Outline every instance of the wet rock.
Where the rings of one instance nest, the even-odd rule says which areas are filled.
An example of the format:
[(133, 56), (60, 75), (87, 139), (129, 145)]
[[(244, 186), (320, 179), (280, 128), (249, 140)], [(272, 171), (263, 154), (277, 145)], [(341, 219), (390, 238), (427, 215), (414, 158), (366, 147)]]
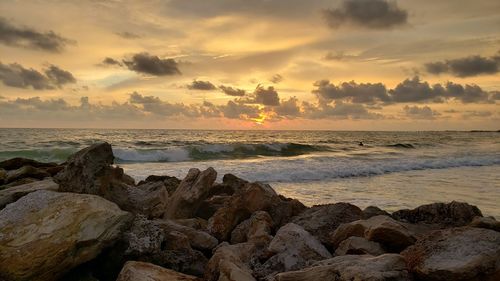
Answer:
[(482, 216), (481, 211), (475, 206), (460, 202), (454, 201), (450, 203), (436, 203), (420, 206), (412, 210), (406, 209), (397, 211), (392, 214), (392, 217), (398, 220), (411, 223), (417, 223), (438, 224), (444, 227), (451, 226), (463, 226), (468, 224), (477, 216)]
[(239, 223), (248, 218), (256, 211), (269, 211), (272, 207), (280, 202), (279, 196), (276, 193), (269, 185), (258, 183), (248, 183), (238, 193), (234, 194), (226, 204), (222, 208), (218, 209), (214, 215), (209, 219), (208, 228), (209, 232), (221, 241), (227, 241), (232, 231)]
[(20, 168), (24, 166), (31, 166), (37, 168), (43, 168), (54, 167), (58, 165), (55, 163), (46, 163), (40, 162), (30, 159), (18, 157), (15, 158), (9, 159), (8, 160), (0, 161), (0, 167), (1, 169), (10, 170), (15, 170)]
[(223, 280), (226, 281), (253, 281), (257, 280), (252, 275), (252, 271), (249, 265), (250, 262), (254, 256), (258, 255), (258, 252), (263, 250), (263, 248), (259, 248), (254, 244), (249, 242), (231, 245), (226, 242), (222, 242), (216, 249), (213, 255), (207, 264), (204, 275), (204, 280), (211, 281)]
[(411, 271), (419, 278), (423, 280), (470, 280), (474, 278), (474, 280), (498, 280), (493, 278), (500, 277), (500, 233), (492, 230), (468, 227), (462, 227), (435, 231), (420, 239), (412, 246), (402, 252)]
[(181, 182), (169, 200), (164, 216), (165, 218), (174, 219), (193, 218), (200, 207), (202, 203), (208, 196), (208, 194), (217, 176), (217, 172), (212, 168), (209, 168), (202, 172), (197, 169), (190, 169), (186, 177)]
[(387, 212), (375, 206), (369, 206), (363, 210), (363, 219), (368, 219), (374, 216), (382, 215), (389, 216), (391, 215)]
[(324, 244), (328, 246), (332, 246), (330, 243), (330, 235), (340, 224), (360, 220), (362, 217), (362, 211), (356, 206), (346, 203), (335, 203), (337, 204), (318, 205), (306, 210), (291, 220), (292, 222), (301, 226), (307, 231), (315, 236)]
[(469, 226), (473, 227), (477, 227), (482, 228), (494, 230), (500, 232), (500, 222), (498, 221), (493, 217), (475, 217), (469, 225)]
[(300, 269), (305, 267), (315, 261), (331, 258), (332, 256), (328, 251), (316, 238), (306, 231), (301, 226), (291, 223), (289, 223), (279, 229), (275, 236), (270, 243), (267, 249), (269, 253), (272, 253), (272, 257), (267, 260), (263, 265), (259, 274), (266, 275), (274, 273)]
[(339, 256), (344, 255), (364, 255), (368, 254), (369, 255), (376, 256), (384, 254), (385, 252), (379, 243), (368, 240), (362, 237), (353, 236), (346, 239), (340, 243), (335, 252), (335, 255)]
[(119, 275), (117, 281), (189, 281), (202, 280), (196, 277), (184, 274), (171, 270), (149, 263), (133, 261), (128, 261), (124, 266)]
[(360, 220), (344, 224), (339, 227), (332, 233), (330, 243), (336, 248), (341, 242), (350, 237), (353, 236), (363, 237), (370, 241), (381, 243), (385, 249), (391, 252), (398, 252), (413, 244), (416, 240), (415, 235), (403, 224), (387, 216), (376, 216), (366, 220)]
[(10, 183), (24, 178), (33, 178), (39, 180), (52, 176), (50, 174), (43, 170), (32, 166), (24, 166), (20, 168), (15, 170), (11, 170), (7, 172), (7, 177), (5, 181), (6, 183)]
[(59, 187), (52, 179), (49, 178), (44, 180), (17, 186), (2, 190), (0, 190), (0, 209), (2, 209), (8, 204), (16, 201), (20, 198), (30, 193), (40, 190), (46, 190), (57, 191)]
[(341, 256), (319, 262), (315, 266), (298, 271), (286, 272), (276, 275), (274, 281), (359, 281), (363, 280), (376, 281), (408, 281), (413, 280), (407, 271), (405, 261), (399, 254), (385, 254), (375, 257), (364, 255), (351, 255)]
[(0, 213), (0, 279), (15, 280), (54, 280), (72, 268), (96, 257), (103, 248), (113, 243), (127, 225), (131, 218), (130, 214), (119, 209), (115, 204), (97, 196), (57, 192), (41, 190), (28, 194), (14, 203), (7, 205)]
[(250, 218), (242, 222), (232, 231), (231, 236), (231, 244), (243, 243), (252, 240), (258, 240), (271, 241), (272, 237), (269, 233), (271, 233), (273, 223), (272, 219), (268, 213), (263, 211), (258, 211), (253, 214)]

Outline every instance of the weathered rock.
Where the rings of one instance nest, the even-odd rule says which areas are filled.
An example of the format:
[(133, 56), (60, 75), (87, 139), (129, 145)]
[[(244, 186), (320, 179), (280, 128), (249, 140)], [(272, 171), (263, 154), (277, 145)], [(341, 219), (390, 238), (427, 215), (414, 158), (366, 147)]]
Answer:
[(58, 166), (48, 167), (44, 167), (43, 170), (50, 174), (52, 177), (54, 176), (61, 171), (64, 170), (65, 165), (56, 165)]
[(316, 237), (324, 244), (331, 247), (329, 236), (340, 224), (360, 220), (362, 217), (362, 211), (356, 206), (346, 203), (335, 203), (337, 204), (318, 205), (306, 210), (299, 215), (292, 219), (292, 222), (301, 226), (307, 231)]
[(493, 217), (475, 217), (469, 225), (469, 226), (473, 227), (477, 227), (482, 228), (494, 230), (500, 232), (500, 222), (498, 221)]
[(231, 244), (243, 243), (252, 240), (263, 240), (267, 242), (271, 241), (272, 237), (270, 235), (273, 223), (272, 219), (268, 213), (263, 211), (257, 211), (248, 219), (242, 222), (232, 231), (231, 236)]
[(387, 212), (375, 206), (367, 206), (363, 211), (363, 219), (368, 219), (374, 216), (382, 215), (389, 216), (391, 215)]
[(194, 217), (197, 211), (200, 207), (202, 203), (208, 196), (208, 194), (217, 176), (217, 172), (212, 168), (209, 168), (202, 172), (197, 169), (190, 169), (186, 177), (181, 182), (169, 200), (164, 216), (165, 218), (174, 219), (190, 218)]
[(208, 228), (209, 232), (221, 241), (227, 241), (233, 229), (241, 222), (251, 216), (251, 214), (257, 211), (269, 211), (272, 207), (280, 202), (279, 196), (276, 193), (269, 185), (258, 183), (247, 183), (239, 192), (232, 196), (230, 200), (212, 216), (209, 220)]
[(274, 281), (408, 281), (412, 280), (406, 268), (404, 259), (399, 254), (385, 254), (375, 257), (364, 255), (349, 255), (336, 257), (317, 263), (315, 266), (298, 271), (286, 272), (276, 275)]
[(299, 201), (295, 199), (287, 198), (279, 194), (280, 201), (277, 201), (269, 211), (274, 223), (276, 228), (279, 228), (287, 223), (291, 222), (292, 218), (300, 214), (308, 209), (308, 208)]
[(52, 179), (49, 178), (44, 180), (17, 186), (2, 190), (0, 190), (0, 209), (2, 209), (8, 204), (14, 202), (20, 198), (30, 193), (40, 190), (46, 190), (57, 191), (59, 187)]
[(1, 169), (10, 170), (15, 170), (20, 168), (24, 166), (31, 166), (37, 168), (45, 168), (57, 166), (57, 164), (55, 163), (45, 163), (30, 159), (18, 157), (6, 160), (0, 162), (0, 167)]
[(119, 275), (117, 281), (191, 281), (200, 280), (198, 277), (192, 276), (184, 274), (171, 270), (149, 263), (133, 261), (128, 261), (124, 266)]
[(175, 223), (192, 228), (197, 230), (201, 230), (206, 231), (208, 222), (207, 220), (200, 218), (191, 218), (189, 219), (180, 219), (174, 220)]
[(188, 237), (190, 245), (195, 249), (206, 250), (212, 250), (217, 246), (218, 242), (216, 238), (205, 232), (189, 227), (178, 224), (173, 221), (169, 220), (157, 220), (158, 225), (167, 232), (176, 231), (182, 233)]
[(2, 185), (6, 182), (7, 176), (7, 171), (3, 169), (0, 168), (0, 185)]
[(43, 170), (32, 166), (24, 166), (20, 168), (15, 170), (8, 171), (7, 174), (6, 183), (10, 183), (24, 178), (32, 178), (40, 180), (51, 176), (50, 174)]
[(231, 200), (231, 196), (229, 195), (215, 195), (203, 201), (201, 205), (196, 214), (196, 216), (207, 220), (211, 217), (221, 208), (229, 201)]
[(344, 224), (337, 228), (331, 235), (330, 243), (336, 248), (341, 242), (350, 237), (353, 236), (363, 237), (370, 241), (378, 242), (383, 245), (385, 249), (391, 252), (398, 252), (413, 244), (416, 240), (415, 235), (403, 224), (387, 216), (376, 216), (366, 220), (360, 220)]
[(230, 245), (226, 242), (222, 242), (216, 249), (212, 257), (207, 264), (204, 275), (204, 280), (211, 281), (253, 281), (257, 280), (252, 275), (252, 271), (250, 268), (249, 264), (251, 260), (257, 253), (260, 249), (254, 244), (249, 242), (232, 245)]
[(171, 195), (172, 195), (179, 185), (181, 181), (178, 178), (170, 176), (165, 176), (149, 175), (144, 181), (140, 181), (138, 184), (139, 186), (147, 183), (156, 182), (162, 182), (165, 186), (170, 196)]
[(369, 255), (376, 256), (384, 254), (385, 252), (379, 243), (368, 240), (362, 237), (352, 236), (342, 241), (335, 251), (335, 255), (339, 256), (344, 255), (364, 255), (368, 254)]
[(268, 246), (268, 252), (273, 253), (272, 257), (265, 262), (259, 274), (266, 275), (274, 273), (300, 269), (305, 267), (316, 261), (327, 259), (332, 257), (328, 251), (316, 238), (306, 231), (301, 226), (291, 223), (289, 223), (279, 229), (275, 236)]
[(481, 211), (475, 206), (460, 202), (454, 201), (450, 203), (436, 203), (420, 206), (412, 210), (406, 209), (397, 211), (392, 214), (392, 217), (398, 220), (411, 223), (418, 223), (439, 224), (443, 226), (464, 226), (468, 224), (477, 216), (482, 216)]
[(28, 194), (14, 203), (7, 205), (0, 213), (0, 279), (15, 280), (54, 280), (68, 270), (97, 256), (103, 248), (113, 243), (131, 218), (130, 214), (121, 210), (113, 203), (96, 196), (57, 192), (41, 190)]
[(403, 251), (402, 255), (406, 258), (409, 269), (423, 280), (470, 280), (474, 278), (477, 280), (487, 280), (490, 276), (500, 277), (500, 233), (492, 230), (468, 227), (462, 227), (435, 231), (417, 241), (416, 244)]

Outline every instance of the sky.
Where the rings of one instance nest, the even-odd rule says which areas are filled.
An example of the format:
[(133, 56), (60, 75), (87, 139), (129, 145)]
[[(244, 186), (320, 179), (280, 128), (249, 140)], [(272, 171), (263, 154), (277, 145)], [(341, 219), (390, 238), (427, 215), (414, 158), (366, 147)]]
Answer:
[(1, 0), (0, 5), (0, 127), (233, 129), (404, 130), (500, 130), (500, 0), (307, 0), (85, 0), (73, 1), (51, 0)]

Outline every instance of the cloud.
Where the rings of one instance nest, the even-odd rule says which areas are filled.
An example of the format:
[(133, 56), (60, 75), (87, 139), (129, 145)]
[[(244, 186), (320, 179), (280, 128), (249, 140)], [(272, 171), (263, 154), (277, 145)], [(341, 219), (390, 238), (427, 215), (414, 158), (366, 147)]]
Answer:
[(249, 97), (240, 100), (241, 102), (253, 104), (259, 104), (267, 106), (278, 106), (280, 103), (279, 96), (277, 92), (274, 87), (270, 86), (266, 88), (260, 85), (258, 85), (251, 97)]
[(126, 31), (123, 32), (116, 32), (115, 34), (123, 38), (128, 39), (136, 39), (142, 37), (134, 33)]
[(277, 116), (286, 118), (291, 119), (298, 117), (300, 117), (302, 113), (301, 110), (300, 106), (299, 101), (296, 97), (291, 97), (287, 100), (282, 100), (279, 106), (273, 107), (273, 111), (277, 114)]
[(199, 90), (208, 91), (215, 90), (216, 88), (216, 86), (210, 82), (209, 81), (205, 81), (193, 80), (191, 84), (187, 85), (187, 88), (191, 90)]
[(496, 56), (488, 58), (476, 55), (463, 58), (449, 60), (438, 62), (433, 62), (425, 64), (425, 68), (429, 73), (438, 75), (444, 73), (449, 73), (455, 76), (460, 77), (468, 77), (482, 75), (488, 75), (498, 73), (500, 70), (500, 56)]
[(45, 90), (57, 88), (61, 88), (63, 85), (76, 82), (76, 80), (71, 73), (51, 64), (47, 69), (43, 70), (45, 74), (31, 68), (29, 69), (25, 68), (21, 65), (16, 63), (8, 64), (4, 64), (0, 62), (0, 80), (7, 86), (19, 88), (32, 88), (35, 90)]
[(336, 9), (330, 9), (324, 10), (324, 16), (328, 24), (331, 28), (336, 29), (344, 25), (349, 25), (371, 29), (387, 29), (406, 24), (407, 22), (408, 15), (407, 11), (400, 9), (395, 2), (390, 2), (386, 0), (344, 0), (341, 7)]
[(252, 106), (235, 101), (228, 101), (228, 102), (225, 106), (221, 106), (220, 108), (222, 112), (224, 117), (231, 119), (247, 119), (258, 118), (260, 115), (260, 111), (258, 107), (254, 106)]
[(131, 59), (124, 59), (123, 62), (127, 68), (138, 73), (148, 74), (158, 76), (177, 75), (181, 74), (177, 62), (173, 59), (161, 59), (157, 56), (151, 55), (147, 53), (139, 53), (134, 55), (133, 55)]
[(67, 44), (71, 44), (75, 42), (65, 38), (51, 31), (47, 32), (40, 32), (27, 27), (17, 27), (10, 24), (5, 18), (0, 18), (0, 43), (4, 44), (8, 46), (28, 48), (52, 52), (59, 52), (63, 51)]
[(420, 107), (416, 106), (410, 106), (406, 105), (403, 109), (404, 112), (406, 116), (411, 118), (414, 119), (435, 119), (436, 117), (442, 115), (436, 111), (432, 110), (429, 106), (424, 106)]
[(235, 88), (228, 86), (220, 85), (219, 88), (220, 89), (227, 95), (232, 96), (240, 96), (238, 97), (244, 96), (246, 95), (246, 91), (242, 89)]
[(278, 74), (273, 75), (270, 79), (270, 82), (274, 83), (272, 84), (277, 84), (283, 81), (283, 79), (284, 79), (282, 75)]
[(101, 65), (106, 66), (112, 66), (116, 65), (118, 66), (122, 66), (122, 64), (121, 62), (110, 57), (106, 57), (101, 63)]
[(319, 105), (315, 105), (307, 102), (303, 102), (304, 114), (305, 118), (316, 119), (325, 119), (329, 118), (340, 119), (380, 119), (384, 117), (380, 114), (369, 112), (364, 105), (358, 104), (346, 103), (341, 101), (337, 101), (333, 104), (320, 103)]
[(358, 84), (354, 81), (341, 83), (337, 86), (333, 84), (328, 80), (321, 80), (314, 83), (317, 88), (312, 91), (320, 100), (329, 101), (343, 99), (347, 99), (354, 103), (364, 103), (387, 102), (390, 100), (385, 86), (381, 83), (372, 84), (370, 83), (364, 83)]

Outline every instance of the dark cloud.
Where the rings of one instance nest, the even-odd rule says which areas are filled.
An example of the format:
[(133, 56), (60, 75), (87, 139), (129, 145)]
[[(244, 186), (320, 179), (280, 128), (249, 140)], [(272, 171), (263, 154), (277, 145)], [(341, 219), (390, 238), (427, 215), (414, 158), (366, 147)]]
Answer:
[(151, 55), (147, 53), (139, 53), (134, 55), (131, 59), (124, 59), (123, 62), (127, 68), (133, 71), (140, 73), (153, 75), (157, 76), (176, 75), (181, 74), (177, 62), (173, 59), (161, 59), (157, 56)]
[(341, 83), (341, 84), (337, 86), (331, 83), (327, 80), (322, 80), (314, 83), (315, 88), (312, 92), (321, 100), (329, 101), (334, 100), (347, 99), (354, 103), (364, 103), (387, 102), (390, 100), (385, 85), (378, 83), (374, 84), (368, 83), (362, 83), (358, 84), (354, 81)]
[(205, 81), (193, 80), (191, 84), (187, 85), (187, 88), (191, 90), (199, 90), (208, 91), (215, 90), (216, 88), (216, 86), (210, 82), (209, 81)]
[(181, 103), (177, 104), (172, 104), (161, 100), (160, 98), (152, 96), (144, 96), (136, 92), (132, 92), (129, 97), (129, 103), (137, 105), (141, 105), (144, 112), (152, 113), (158, 115), (164, 116), (181, 115), (192, 115), (188, 112), (190, 108)]
[(432, 100), (439, 101), (439, 97), (444, 94), (443, 89), (440, 85), (433, 88), (426, 82), (421, 81), (419, 77), (415, 75), (415, 77), (411, 79), (407, 79), (397, 85), (394, 89), (389, 91), (391, 95), (393, 102), (419, 102)]
[(347, 103), (341, 101), (337, 101), (332, 104), (319, 103), (319, 105), (315, 105), (307, 102), (303, 102), (304, 114), (305, 118), (316, 119), (325, 119), (329, 118), (342, 119), (379, 119), (384, 117), (379, 114), (368, 111), (365, 106), (361, 104), (357, 104)]
[(220, 107), (224, 117), (232, 119), (246, 119), (257, 118), (260, 116), (260, 112), (259, 108), (255, 106), (251, 106), (240, 102), (234, 101), (228, 101), (228, 103), (224, 106)]
[(27, 106), (37, 110), (53, 111), (62, 110), (66, 110), (70, 108), (69, 104), (63, 99), (62, 98), (56, 99), (51, 99), (44, 101), (39, 98), (41, 97), (34, 97), (30, 98), (18, 98), (12, 102), (15, 104), (23, 106)]
[(241, 97), (246, 95), (246, 91), (242, 89), (235, 88), (228, 86), (220, 85), (219, 88), (220, 89), (227, 95), (232, 96), (237, 96)]
[(462, 77), (468, 77), (482, 75), (494, 74), (500, 72), (500, 57), (498, 56), (491, 57), (489, 58), (476, 55), (458, 59), (447, 60), (442, 62), (433, 62), (425, 64), (426, 71), (432, 74), (436, 74), (449, 73), (455, 76)]
[(134, 33), (126, 31), (122, 32), (116, 32), (115, 34), (123, 38), (128, 39), (135, 39), (140, 38), (140, 36)]
[(65, 38), (51, 31), (47, 32), (40, 32), (27, 27), (17, 27), (11, 24), (4, 18), (0, 18), (0, 43), (10, 46), (19, 47), (42, 50), (52, 52), (60, 52), (69, 44), (73, 43), (73, 41)]
[(246, 100), (246, 103), (252, 103), (261, 104), (267, 106), (278, 106), (280, 103), (279, 95), (278, 94), (274, 87), (270, 86), (266, 88), (262, 86), (259, 85), (254, 92), (252, 97)]
[(285, 100), (281, 101), (280, 105), (273, 108), (273, 111), (280, 117), (284, 117), (290, 119), (292, 119), (301, 116), (302, 112), (301, 111), (299, 102), (297, 98), (295, 97), (291, 97), (287, 100)]
[(434, 119), (439, 116), (442, 115), (436, 111), (432, 110), (429, 106), (424, 106), (420, 107), (416, 106), (410, 106), (406, 105), (403, 109), (404, 112), (406, 116), (411, 118), (414, 119)]
[(400, 9), (395, 2), (390, 2), (386, 0), (344, 0), (341, 7), (336, 9), (329, 9), (324, 11), (324, 15), (330, 27), (336, 29), (343, 25), (350, 25), (373, 29), (385, 29), (406, 24), (407, 22), (408, 15), (407, 11)]
[(122, 66), (122, 63), (121, 62), (110, 57), (106, 57), (102, 62), (101, 65), (108, 66), (106, 65), (112, 66), (116, 65), (118, 66)]
[(467, 111), (462, 114), (462, 116), (464, 119), (477, 118), (487, 118), (493, 116), (493, 113), (489, 111), (477, 111), (471, 110), (473, 111)]
[(61, 88), (63, 85), (71, 83), (76, 83), (76, 80), (71, 73), (54, 65), (51, 65), (42, 73), (31, 68), (29, 69), (25, 68), (19, 64), (15, 63), (6, 65), (0, 62), (0, 80), (7, 86), (19, 88), (32, 88), (36, 90), (44, 90), (57, 88)]
[(270, 79), (270, 82), (274, 83), (272, 84), (277, 84), (283, 81), (283, 79), (284, 79), (282, 75), (278, 74), (273, 75)]

